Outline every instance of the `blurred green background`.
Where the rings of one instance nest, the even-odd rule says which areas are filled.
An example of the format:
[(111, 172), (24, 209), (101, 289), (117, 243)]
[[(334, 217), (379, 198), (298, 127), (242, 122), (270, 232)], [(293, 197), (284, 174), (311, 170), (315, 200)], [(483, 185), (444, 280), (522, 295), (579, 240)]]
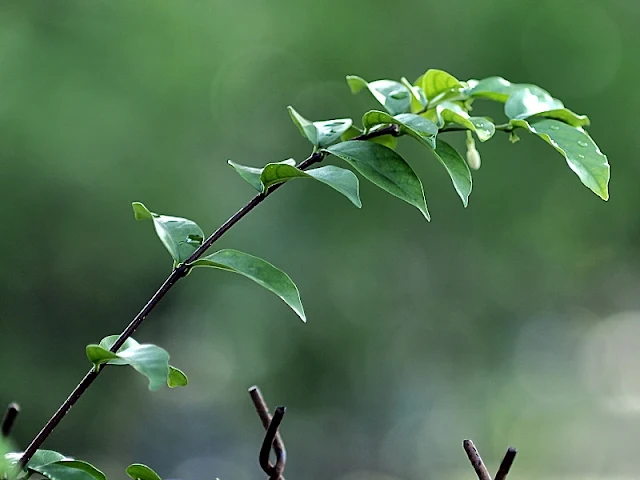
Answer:
[(288, 405), (282, 430), (288, 449), (287, 479), (406, 480), (475, 478), (460, 446), (463, 438), (473, 438), (493, 472), (509, 444), (521, 450), (512, 475), (520, 479), (637, 478), (640, 425), (640, 219), (637, 214), (640, 137), (636, 133), (640, 4), (635, 0), (490, 1), (318, 2), (248, 0), (240, 2), (145, 0), (0, 1), (0, 177), (3, 265), (0, 271), (0, 402), (22, 404), (14, 439), (23, 449), (88, 369), (83, 346), (122, 330), (170, 271), (171, 260), (147, 223), (134, 222), (130, 202), (142, 201), (153, 211), (192, 218), (209, 233), (252, 196), (252, 190), (226, 164), (227, 159), (255, 166), (292, 157), (302, 161), (310, 150), (285, 112), (289, 103), (310, 119), (355, 118), (377, 105), (368, 95), (351, 96), (343, 77), (354, 73), (367, 79), (416, 77), (429, 68), (442, 68), (462, 79), (501, 75), (513, 81), (537, 83), (592, 120), (590, 132), (612, 163), (611, 201), (604, 203), (580, 184), (560, 155), (539, 139), (526, 136), (515, 146), (503, 135), (479, 147), (483, 159), (468, 209), (462, 207), (445, 172), (422, 148), (405, 139), (398, 149), (422, 176), (433, 221), (427, 224), (418, 211), (369, 184), (362, 183), (362, 211), (331, 190), (311, 182), (292, 182), (239, 224), (218, 243), (264, 257), (289, 273), (299, 286), (310, 321), (304, 326), (281, 300), (239, 276), (203, 269), (179, 284), (136, 334), (137, 340), (167, 347), (175, 365), (189, 373), (190, 387), (151, 394), (133, 369), (108, 369), (71, 412), (44, 446), (93, 462), (116, 479), (130, 462), (144, 462), (167, 478), (239, 480), (265, 478), (256, 461), (263, 432), (245, 390), (258, 383), (271, 406)]

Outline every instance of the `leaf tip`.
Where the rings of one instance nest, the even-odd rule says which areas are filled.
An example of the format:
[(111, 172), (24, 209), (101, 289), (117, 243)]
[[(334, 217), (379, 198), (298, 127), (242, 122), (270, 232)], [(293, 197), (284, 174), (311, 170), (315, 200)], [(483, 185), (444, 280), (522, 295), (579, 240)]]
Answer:
[(347, 75), (346, 77), (347, 83), (350, 89), (351, 93), (355, 94), (359, 93), (362, 89), (366, 87), (367, 83), (364, 79), (358, 76), (352, 75)]
[(153, 219), (153, 214), (140, 202), (132, 202), (132, 208), (134, 213), (134, 217), (136, 220)]

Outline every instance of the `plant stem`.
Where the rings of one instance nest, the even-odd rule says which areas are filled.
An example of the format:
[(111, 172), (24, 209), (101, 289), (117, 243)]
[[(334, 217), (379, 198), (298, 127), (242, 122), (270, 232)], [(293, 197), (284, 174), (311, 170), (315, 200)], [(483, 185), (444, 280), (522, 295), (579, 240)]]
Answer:
[[(513, 131), (515, 127), (509, 123), (503, 124), (495, 125), (495, 130), (504, 132), (509, 133)], [(443, 133), (459, 131), (471, 131), (467, 128), (462, 126), (451, 126), (438, 131), (438, 133)]]
[[(271, 186), (265, 193), (260, 193), (255, 196), (206, 239), (203, 243), (186, 261), (175, 268), (147, 303), (115, 341), (111, 349), (115, 353), (135, 331), (175, 284), (188, 273), (190, 264), (199, 258), (224, 234), (284, 183)], [(20, 469), (24, 468), (32, 457), (61, 421), (99, 375), (103, 368), (90, 370), (27, 447), (19, 462)], [(389, 125), (373, 132), (365, 133), (351, 140), (366, 140), (384, 135), (400, 136), (400, 131), (398, 125)], [(302, 170), (322, 161), (327, 154), (324, 152), (315, 152), (296, 167)]]
[(471, 440), (463, 440), (463, 447), (473, 468), (476, 473), (478, 480), (493, 480), (489, 474), (487, 469), (474, 444)]

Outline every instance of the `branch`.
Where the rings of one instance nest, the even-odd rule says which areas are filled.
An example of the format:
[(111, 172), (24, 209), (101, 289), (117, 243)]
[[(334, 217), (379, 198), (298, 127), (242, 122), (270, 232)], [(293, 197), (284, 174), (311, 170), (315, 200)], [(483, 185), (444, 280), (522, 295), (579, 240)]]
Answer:
[(474, 444), (471, 440), (463, 440), (463, 447), (466, 453), (471, 464), (474, 469), (479, 480), (492, 480), (492, 479)]
[[(471, 131), (467, 128), (462, 126), (450, 126), (438, 131), (438, 133), (444, 133), (462, 131)], [(495, 125), (495, 131), (501, 131), (507, 133), (511, 132), (516, 128), (512, 125), (508, 123), (504, 124)]]
[[(147, 303), (115, 341), (111, 349), (114, 354), (137, 329), (145, 319), (177, 282), (187, 274), (189, 270), (188, 264), (193, 262), (202, 256), (218, 239), (275, 191), (284, 184), (280, 183), (272, 186), (266, 192), (258, 194), (239, 210), (205, 240), (201, 246), (190, 256), (188, 260), (175, 268)], [(39, 448), (98, 376), (103, 368), (97, 370), (91, 369), (74, 389), (68, 397), (27, 447), (19, 462), (19, 468), (24, 468)], [(400, 131), (398, 125), (389, 125), (373, 132), (366, 133), (356, 137), (351, 140), (366, 140), (384, 135), (400, 136)], [(296, 167), (302, 170), (322, 161), (327, 154), (323, 152), (315, 152)]]
[[(258, 415), (264, 428), (268, 432), (265, 435), (265, 440), (266, 442), (268, 437), (272, 439), (270, 443), (272, 444), (277, 457), (277, 461), (276, 465), (280, 464), (277, 474), (280, 480), (285, 480), (282, 473), (286, 459), (286, 450), (280, 434), (276, 428), (274, 435), (268, 435), (270, 426), (272, 425), (272, 418), (269, 412), (268, 407), (260, 390), (257, 386), (253, 386), (249, 389), (249, 393)], [(263, 468), (267, 474), (271, 474), (268, 470)], [(281, 418), (277, 422), (278, 425), (282, 418)], [(263, 441), (263, 449), (265, 445)]]
[(2, 419), (0, 423), (0, 436), (5, 438), (10, 435), (17, 417), (20, 412), (20, 408), (18, 404), (12, 401), (8, 406)]
[(495, 476), (494, 480), (505, 480), (514, 461), (517, 453), (516, 449), (512, 447), (509, 447), (499, 467), (498, 471)]

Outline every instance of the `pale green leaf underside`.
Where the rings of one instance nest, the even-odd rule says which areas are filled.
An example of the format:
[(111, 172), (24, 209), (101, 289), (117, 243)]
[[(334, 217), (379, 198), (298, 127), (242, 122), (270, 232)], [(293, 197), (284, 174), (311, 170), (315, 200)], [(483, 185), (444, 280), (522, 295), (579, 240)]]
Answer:
[(347, 118), (313, 122), (308, 120), (298, 113), (293, 107), (289, 106), (288, 110), (291, 117), (303, 136), (307, 138), (314, 146), (322, 148), (330, 145), (339, 140), (341, 135), (350, 128), (352, 124), (352, 120)]
[(211, 267), (241, 274), (274, 293), (293, 309), (296, 314), (306, 323), (306, 318), (297, 287), (288, 275), (271, 264), (262, 259), (240, 251), (229, 249), (224, 249), (195, 261), (191, 266), (198, 267)]
[(399, 82), (391, 80), (379, 80), (372, 82), (368, 82), (360, 77), (356, 76), (347, 76), (347, 81), (352, 93), (357, 93), (366, 87), (376, 99), (391, 115), (395, 115), (409, 111), (411, 99), (411, 94), (408, 88)]
[(427, 104), (427, 100), (426, 96), (424, 92), (420, 86), (412, 85), (405, 77), (401, 77), (401, 83), (411, 92), (411, 98), (410, 102), (411, 112), (414, 113), (421, 111)]
[(132, 338), (128, 338), (116, 354), (110, 351), (119, 335), (112, 335), (102, 339), (99, 345), (93, 344), (86, 346), (87, 359), (97, 367), (103, 364), (118, 365), (128, 365), (149, 379), (149, 390), (156, 390), (162, 387), (165, 383), (171, 386), (186, 386), (186, 377), (183, 372), (169, 365), (169, 355), (167, 351), (155, 345), (149, 344), (140, 344)]
[(204, 239), (204, 234), (200, 227), (194, 222), (188, 219), (157, 214), (150, 211), (140, 202), (133, 202), (132, 206), (136, 220), (142, 220), (149, 219), (153, 221), (154, 227), (157, 235), (174, 260), (174, 264), (179, 264), (185, 261), (201, 246)]
[(610, 177), (610, 167), (606, 157), (587, 133), (580, 128), (576, 128), (558, 120), (550, 119), (545, 119), (530, 123), (524, 120), (511, 120), (512, 125), (526, 129), (542, 138), (564, 156), (571, 170), (578, 175), (582, 183), (603, 199), (609, 200), (608, 185)]
[(149, 467), (143, 464), (133, 464), (128, 466), (126, 470), (127, 475), (134, 480), (162, 480), (160, 476), (153, 470)]
[(475, 80), (469, 80), (470, 87), (469, 94), (471, 97), (484, 98), (505, 103), (509, 97), (518, 87), (502, 77), (495, 76), (483, 79), (479, 81)]
[(540, 87), (531, 86), (515, 90), (505, 103), (505, 114), (510, 119), (525, 119), (534, 115), (553, 110), (564, 109), (563, 103), (559, 100), (554, 98), (547, 92)]
[(480, 141), (484, 142), (490, 139), (495, 134), (495, 125), (490, 121), (482, 117), (471, 117), (461, 106), (454, 102), (446, 101), (436, 107), (436, 111), (443, 124), (455, 124), (460, 125), (475, 133)]
[(326, 151), (342, 159), (351, 165), (367, 179), (389, 193), (403, 200), (419, 209), (426, 219), (431, 220), (428, 212), (422, 184), (412, 168), (407, 164), (405, 160), (394, 151), (382, 145), (366, 141), (353, 140), (334, 145), (326, 149)]
[(240, 176), (243, 179), (259, 192), (263, 192), (263, 186), (260, 180), (260, 176), (262, 172), (262, 168), (258, 168), (241, 165), (234, 162), (228, 159), (228, 163)]
[(301, 135), (309, 140), (314, 146), (318, 146), (318, 134), (317, 130), (311, 121), (305, 118), (301, 115), (292, 107), (288, 106), (287, 108), (292, 120), (297, 127), (300, 131)]

